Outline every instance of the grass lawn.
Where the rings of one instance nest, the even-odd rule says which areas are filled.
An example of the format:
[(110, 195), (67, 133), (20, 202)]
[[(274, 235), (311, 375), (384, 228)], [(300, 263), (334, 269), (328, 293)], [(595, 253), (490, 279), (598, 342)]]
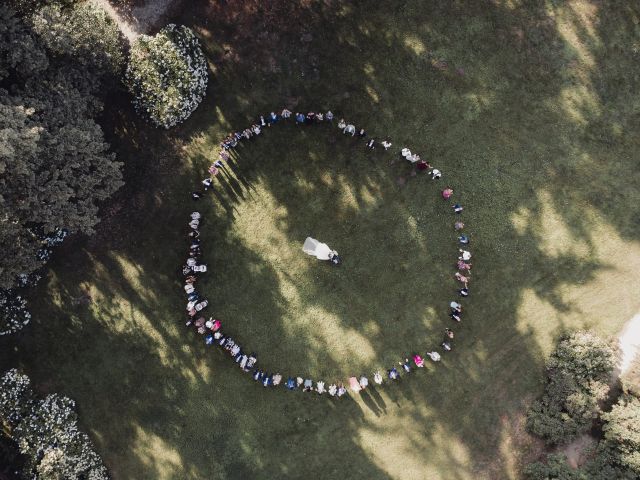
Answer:
[[(523, 415), (529, 402), (541, 392), (544, 359), (564, 330), (586, 328), (611, 336), (640, 309), (640, 176), (639, 149), (640, 11), (624, 1), (474, 2), (277, 2), (268, 7), (234, 0), (222, 3), (189, 2), (178, 21), (194, 28), (204, 41), (212, 70), (209, 95), (192, 118), (176, 131), (158, 132), (136, 121), (122, 98), (109, 107), (106, 120), (115, 127), (112, 144), (125, 164), (127, 185), (110, 206), (95, 238), (74, 240), (63, 246), (33, 298), (34, 322), (19, 336), (0, 339), (0, 367), (22, 366), (42, 392), (57, 391), (77, 400), (82, 426), (90, 433), (115, 479), (246, 479), (311, 478), (464, 480), (517, 478), (520, 465), (541, 450), (523, 430)], [(445, 171), (439, 187), (451, 183), (463, 205), (474, 252), (473, 284), (464, 323), (456, 326), (456, 348), (437, 365), (390, 386), (344, 400), (259, 388), (219, 351), (208, 347), (183, 324), (184, 300), (178, 268), (185, 256), (187, 215), (195, 206), (204, 213), (203, 246), (210, 269), (202, 288), (228, 331), (259, 354), (259, 362), (269, 368), (331, 380), (388, 366), (416, 348), (423, 350), (439, 341), (448, 320), (445, 307), (455, 286), (451, 264), (455, 256), (454, 217), (427, 177), (410, 178), (407, 162), (389, 165), (392, 153), (374, 152), (324, 126), (297, 130), (293, 125), (275, 127), (242, 149), (216, 182), (216, 192), (194, 205), (189, 196), (225, 133), (285, 104), (304, 111), (330, 109), (379, 138), (388, 135), (397, 149), (406, 144)], [(344, 256), (345, 264), (334, 270), (299, 251), (307, 234), (327, 242)]]

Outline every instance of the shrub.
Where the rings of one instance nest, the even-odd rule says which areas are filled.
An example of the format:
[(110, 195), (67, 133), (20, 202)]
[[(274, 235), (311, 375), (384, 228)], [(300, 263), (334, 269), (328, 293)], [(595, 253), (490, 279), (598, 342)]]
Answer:
[(11, 369), (4, 374), (0, 379), (0, 418), (4, 419), (10, 426), (14, 427), (31, 411), (33, 404), (33, 395), (30, 380), (26, 375), (22, 375), (15, 369)]
[(204, 98), (208, 79), (207, 64), (199, 42), (194, 33), (187, 27), (170, 24), (153, 37), (143, 35), (132, 46), (130, 59), (126, 74), (126, 83), (133, 97), (133, 103), (139, 114), (147, 118), (156, 126), (169, 128), (187, 119)]
[(17, 332), (27, 325), (31, 319), (31, 315), (27, 308), (27, 301), (19, 295), (12, 289), (4, 290), (0, 288), (0, 336)]
[(527, 424), (529, 431), (543, 438), (547, 443), (552, 445), (569, 441), (579, 434), (589, 430), (600, 412), (600, 402), (606, 398), (609, 390), (607, 382), (615, 366), (617, 355), (617, 351), (600, 338), (587, 332), (577, 332), (561, 340), (556, 350), (548, 361), (547, 370), (548, 379), (543, 396), (540, 400), (534, 403), (528, 413)]
[(37, 403), (31, 414), (16, 427), (15, 434), (21, 453), (27, 456), (26, 470), (39, 479), (108, 479), (107, 471), (98, 455), (93, 449), (89, 437), (78, 429), (75, 411), (75, 403), (69, 398), (53, 393)]
[(57, 394), (52, 394), (39, 401), (34, 398), (28, 377), (21, 375), (15, 369), (7, 372), (0, 380), (0, 417), (6, 420), (11, 427), (11, 436), (18, 446), (19, 450), (26, 458), (22, 473), (24, 478), (44, 480), (81, 480), (107, 480), (108, 476), (106, 469), (87, 435), (79, 430), (73, 400)]

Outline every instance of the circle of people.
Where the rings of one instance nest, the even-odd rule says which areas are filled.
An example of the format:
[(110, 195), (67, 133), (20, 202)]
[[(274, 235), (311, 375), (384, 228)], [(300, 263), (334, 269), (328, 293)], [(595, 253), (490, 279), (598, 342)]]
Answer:
[[(350, 391), (359, 392), (369, 386), (369, 378), (365, 375), (351, 377), (345, 382), (332, 382), (328, 385), (322, 380), (315, 380), (298, 376), (289, 376), (285, 379), (281, 373), (271, 373), (259, 366), (256, 353), (244, 348), (223, 330), (221, 321), (211, 316), (207, 319), (204, 311), (210, 303), (197, 292), (195, 286), (199, 275), (207, 272), (207, 265), (201, 262), (202, 252), (199, 228), (203, 217), (195, 210), (190, 216), (188, 236), (190, 240), (188, 258), (182, 268), (187, 305), (186, 325), (195, 328), (198, 334), (202, 335), (206, 344), (218, 346), (229, 355), (242, 371), (250, 374), (253, 380), (268, 388), (282, 385), (289, 390), (299, 390), (321, 394), (326, 393), (332, 397), (341, 397)], [(296, 125), (311, 125), (321, 123), (333, 124), (334, 116), (331, 111), (324, 113), (293, 113), (285, 107), (280, 114), (261, 115), (258, 122), (243, 130), (231, 133), (221, 142), (218, 157), (208, 169), (210, 176), (202, 181), (203, 191), (193, 191), (192, 198), (197, 201), (213, 184), (214, 177), (218, 174), (230, 157), (230, 152), (241, 142), (247, 141), (262, 134), (266, 128), (288, 121), (293, 115)], [(427, 358), (433, 362), (440, 362), (441, 356), (437, 350), (427, 351), (424, 357), (418, 353), (410, 354), (389, 369), (375, 371), (371, 377), (376, 385), (396, 381), (402, 376), (425, 366)], [(463, 232), (465, 225), (458, 217), (454, 223), (458, 244), (458, 255), (453, 276), (460, 284), (457, 293), (459, 297), (468, 298), (472, 255), (466, 248), (471, 239)], [(400, 150), (400, 156), (415, 165), (418, 172), (423, 172), (433, 180), (442, 178), (442, 172), (405, 147)], [(375, 149), (378, 143), (374, 138), (367, 138), (367, 132), (340, 118), (337, 126), (343, 134), (365, 139), (367, 149)], [(456, 299), (449, 303), (449, 317), (456, 322), (461, 322), (463, 314), (463, 305)], [(455, 334), (451, 328), (445, 328), (441, 345), (443, 353), (451, 351)], [(448, 202), (453, 198), (454, 190), (448, 186), (441, 191), (442, 198)], [(459, 215), (465, 210), (459, 203), (453, 203), (451, 207), (454, 214)], [(386, 152), (392, 145), (388, 138), (379, 142)]]

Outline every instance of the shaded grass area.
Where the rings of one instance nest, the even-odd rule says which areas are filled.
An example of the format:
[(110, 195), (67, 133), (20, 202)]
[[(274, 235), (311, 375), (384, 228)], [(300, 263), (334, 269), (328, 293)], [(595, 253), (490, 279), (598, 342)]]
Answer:
[[(261, 5), (241, 1), (199, 2), (185, 10), (181, 22), (193, 26), (205, 42), (213, 73), (209, 95), (189, 123), (168, 137), (124, 117), (115, 119), (114, 145), (126, 162), (128, 185), (112, 206), (97, 238), (65, 245), (35, 298), (35, 324), (20, 336), (1, 340), (0, 364), (23, 366), (43, 391), (60, 391), (78, 400), (82, 424), (91, 433), (115, 478), (389, 478), (418, 479), (517, 478), (518, 464), (540, 448), (521, 431), (525, 403), (541, 391), (543, 357), (566, 328), (587, 327), (609, 335), (638, 310), (640, 280), (638, 164), (638, 10), (626, 2), (357, 2), (277, 2)], [(457, 329), (456, 350), (439, 365), (399, 384), (338, 403), (322, 397), (263, 391), (243, 376), (219, 351), (210, 351), (182, 326), (183, 304), (177, 267), (185, 254), (185, 217), (193, 206), (187, 197), (223, 134), (284, 103), (304, 110), (330, 108), (380, 137), (387, 134), (398, 148), (405, 142), (441, 168), (467, 207), (464, 217), (473, 232), (474, 280), (467, 321)], [(426, 333), (442, 328), (443, 320), (426, 310), (444, 298), (452, 283), (437, 285), (451, 232), (418, 220), (416, 229), (388, 225), (389, 216), (404, 221), (442, 207), (417, 178), (398, 188), (394, 176), (405, 175), (376, 153), (372, 158), (339, 139), (332, 145), (321, 131), (293, 136), (285, 132), (257, 140), (232, 163), (207, 211), (206, 253), (214, 274), (207, 277), (216, 306), (252, 337), (261, 337), (259, 352), (276, 365), (301, 364), (307, 371), (322, 374), (348, 368), (370, 368), (402, 352), (404, 332), (412, 336), (424, 320)], [(361, 252), (357, 240), (394, 253), (388, 265), (354, 253), (339, 272), (296, 262), (294, 255), (305, 235), (313, 233), (342, 252)], [(379, 272), (410, 283), (421, 267), (439, 272), (422, 289), (394, 285), (388, 309), (400, 310), (397, 330), (384, 328), (389, 312), (350, 303), (346, 292), (355, 281), (362, 297), (377, 299), (386, 282)], [(335, 345), (303, 311), (319, 305), (343, 343), (362, 347), (344, 358), (330, 354)], [(381, 244), (378, 234), (397, 231), (402, 236)], [(289, 280), (290, 264), (309, 270)], [(380, 225), (374, 210), (381, 200), (385, 203)], [(263, 206), (270, 208), (259, 223), (251, 223)], [(387, 338), (372, 337), (369, 325), (387, 334)], [(364, 270), (358, 278), (349, 268), (352, 261)], [(408, 262), (406, 278), (394, 263)], [(359, 229), (349, 232), (348, 223), (358, 220)], [(353, 342), (343, 332), (359, 333)], [(423, 234), (428, 249), (418, 248)]]
[[(447, 321), (447, 301), (456, 295), (452, 266), (457, 255), (453, 211), (439, 196), (440, 182), (434, 182), (426, 175), (412, 177), (402, 189), (396, 182), (398, 173), (405, 173), (410, 167), (395, 154), (366, 150), (362, 139), (341, 138), (336, 127), (329, 124), (300, 128), (292, 122), (267, 129), (261, 136), (244, 145), (220, 177), (223, 184), (234, 182), (243, 199), (236, 202), (232, 215), (226, 215), (224, 204), (215, 199), (216, 209), (205, 218), (202, 240), (214, 268), (198, 289), (212, 298), (215, 315), (227, 321), (227, 331), (237, 340), (257, 351), (266, 368), (334, 380), (394, 365), (408, 353), (434, 348), (441, 341)], [(343, 265), (336, 269), (303, 253), (301, 247), (307, 235), (326, 241), (342, 255)]]

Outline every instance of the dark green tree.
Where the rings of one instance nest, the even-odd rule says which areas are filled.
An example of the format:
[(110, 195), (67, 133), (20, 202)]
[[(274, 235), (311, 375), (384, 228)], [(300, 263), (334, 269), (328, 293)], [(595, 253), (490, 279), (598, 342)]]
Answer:
[[(42, 265), (42, 237), (54, 233), (59, 229), (90, 234), (97, 223), (99, 203), (107, 198), (122, 185), (121, 166), (110, 152), (101, 128), (95, 120), (103, 105), (96, 94), (102, 83), (93, 59), (84, 64), (75, 59), (83, 50), (71, 41), (68, 55), (59, 43), (54, 51), (47, 47), (29, 23), (22, 20), (9, 8), (0, 5), (0, 289), (14, 288), (19, 278), (30, 274)], [(0, 334), (4, 330), (0, 318)]]

